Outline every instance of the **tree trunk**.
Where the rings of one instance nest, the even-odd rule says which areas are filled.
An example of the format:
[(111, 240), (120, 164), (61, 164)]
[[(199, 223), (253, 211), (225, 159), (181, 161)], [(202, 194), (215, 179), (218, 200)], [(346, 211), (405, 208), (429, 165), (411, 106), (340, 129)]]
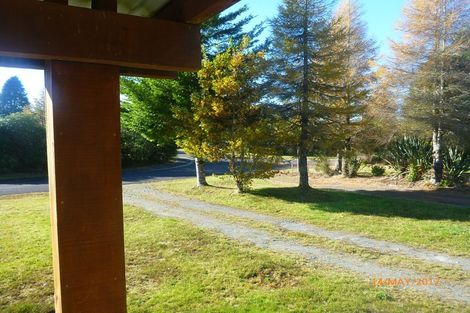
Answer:
[(432, 184), (440, 184), (442, 180), (443, 175), (443, 171), (442, 148), (442, 131), (440, 127), (436, 127), (433, 132), (433, 171), (431, 179)]
[(346, 154), (343, 158), (342, 162), (342, 166), (341, 173), (343, 177), (348, 178), (350, 175), (350, 167), (349, 169), (350, 163), (350, 157)]
[[(307, 155), (308, 151), (307, 150), (309, 118), (309, 83), (308, 79), (309, 75), (309, 69), (310, 65), (308, 59), (309, 54), (308, 51), (308, 20), (306, 14), (304, 18), (303, 43), (303, 71), (302, 94), (302, 100), (300, 114), (301, 123), (300, 138), (298, 150), (299, 183), (299, 187), (303, 189), (310, 189), (309, 182), (308, 172)], [(305, 10), (308, 9), (306, 1), (305, 3)]]
[(236, 179), (236, 184), (238, 191), (239, 194), (241, 194), (245, 193), (245, 190), (243, 182), (240, 180)]
[(337, 156), (335, 167), (335, 172), (338, 174), (340, 174), (342, 171), (343, 157), (340, 151), (339, 153), (338, 151)]
[(346, 178), (347, 178), (351, 177), (351, 173), (350, 168), (352, 154), (351, 151), (351, 140), (352, 139), (348, 138), (345, 143), (345, 147), (343, 152), (342, 169), (342, 176)]
[(208, 186), (208, 184), (206, 180), (205, 165), (204, 161), (198, 158), (195, 158), (195, 162), (197, 179), (197, 186), (199, 187)]
[(309, 183), (308, 171), (307, 158), (307, 152), (306, 145), (302, 143), (299, 147), (298, 152), (298, 157), (299, 179), (299, 187), (303, 189), (308, 189), (310, 188)]

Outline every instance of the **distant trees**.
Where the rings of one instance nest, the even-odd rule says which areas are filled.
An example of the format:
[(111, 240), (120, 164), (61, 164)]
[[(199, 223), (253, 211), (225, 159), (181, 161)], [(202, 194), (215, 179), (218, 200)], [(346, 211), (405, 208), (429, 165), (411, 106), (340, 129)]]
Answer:
[(25, 107), (29, 105), (29, 101), (25, 90), (23, 85), (17, 76), (13, 76), (6, 81), (2, 89), (0, 96), (0, 116), (3, 116), (22, 111)]
[(370, 93), (362, 117), (364, 122), (357, 139), (360, 143), (360, 148), (362, 152), (371, 155), (385, 148), (390, 143), (403, 131), (399, 117), (399, 105), (395, 95), (401, 91), (396, 89), (393, 72), (383, 65), (377, 67), (375, 71)]
[(0, 118), (0, 173), (26, 172), (37, 171), (45, 171), (46, 167), (46, 138), (45, 129), (41, 124), (40, 118), (36, 115), (30, 112), (16, 112)]
[(437, 184), (441, 182), (443, 175), (443, 136), (454, 128), (459, 120), (455, 113), (460, 116), (464, 116), (463, 122), (458, 129), (468, 127), (467, 123), (470, 110), (468, 106), (468, 88), (462, 85), (462, 81), (469, 75), (468, 66), (457, 66), (458, 59), (464, 56), (469, 45), (468, 28), (469, 8), (467, 0), (412, 0), (403, 11), (404, 17), (399, 28), (403, 35), (401, 41), (393, 44), (397, 75), (401, 80), (403, 90), (407, 90), (403, 108), (405, 116), (418, 122), (432, 133), (433, 153), (433, 170), (432, 181)]
[[(121, 81), (121, 92), (126, 96), (123, 100), (121, 106), (121, 118), (122, 138), (134, 139), (127, 142), (123, 140), (122, 145), (124, 149), (123, 159), (126, 165), (145, 165), (157, 162), (167, 161), (176, 154), (176, 145), (174, 141), (175, 135), (175, 123), (173, 117), (172, 109), (169, 103), (171, 103), (173, 98), (173, 92), (172, 87), (176, 85), (176, 82), (170, 81), (145, 79), (131, 78), (123, 78)], [(145, 147), (145, 149), (138, 149)]]
[(0, 96), (0, 173), (6, 173), (26, 171), (44, 171), (46, 167), (46, 144), (45, 129), (42, 123), (41, 117), (30, 110), (28, 98), (25, 90), (21, 82), (18, 77), (14, 76), (7, 80), (2, 89)]

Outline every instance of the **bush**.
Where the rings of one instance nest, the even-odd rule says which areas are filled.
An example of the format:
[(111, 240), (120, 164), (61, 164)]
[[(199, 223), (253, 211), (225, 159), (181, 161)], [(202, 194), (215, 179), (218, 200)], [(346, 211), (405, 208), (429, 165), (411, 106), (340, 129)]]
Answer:
[(331, 168), (330, 169), (329, 161), (328, 157), (324, 156), (318, 156), (316, 159), (315, 165), (314, 167), (316, 171), (322, 173), (326, 175), (331, 176), (333, 175), (333, 172)]
[(47, 167), (46, 138), (45, 128), (41, 124), (40, 120), (38, 116), (28, 112), (19, 112), (0, 118), (0, 173), (28, 172), (35, 171), (46, 171)]
[(176, 144), (172, 143), (161, 145), (157, 145), (149, 141), (139, 134), (127, 128), (123, 127), (121, 129), (121, 143), (122, 163), (123, 167), (142, 166), (166, 162), (176, 155), (177, 148)]
[(371, 170), (372, 175), (376, 177), (380, 177), (384, 175), (386, 170), (385, 169), (384, 167), (376, 165), (374, 165)]
[(432, 167), (432, 146), (430, 141), (415, 137), (403, 137), (403, 138), (396, 140), (389, 145), (386, 160), (401, 175), (406, 175), (407, 179), (413, 182), (422, 179), (423, 175)]
[(352, 177), (357, 177), (359, 169), (360, 169), (362, 165), (362, 161), (361, 159), (357, 157), (354, 157), (349, 160), (349, 177), (354, 178)]
[(444, 166), (445, 184), (452, 186), (461, 184), (465, 183), (465, 173), (470, 170), (470, 155), (456, 147), (454, 148), (448, 148), (444, 156)]

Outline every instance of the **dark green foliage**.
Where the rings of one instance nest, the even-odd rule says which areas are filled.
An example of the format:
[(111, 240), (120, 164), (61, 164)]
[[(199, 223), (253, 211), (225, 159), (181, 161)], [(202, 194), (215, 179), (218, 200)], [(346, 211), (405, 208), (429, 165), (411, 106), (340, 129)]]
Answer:
[(45, 131), (38, 116), (33, 114), (20, 112), (11, 114), (5, 117), (0, 117), (0, 173), (7, 173), (27, 171), (45, 171), (47, 162), (46, 153), (46, 136)]
[(384, 175), (385, 173), (385, 168), (381, 166), (377, 165), (374, 165), (371, 170), (371, 174), (376, 177), (380, 177)]
[(21, 82), (18, 77), (14, 76), (7, 80), (4, 85), (1, 92), (0, 97), (0, 116), (8, 115), (14, 113), (21, 112), (29, 103), (26, 92)]
[(450, 186), (464, 184), (466, 179), (465, 177), (465, 173), (470, 170), (470, 155), (463, 150), (456, 147), (447, 149), (444, 158), (444, 169), (445, 181), (444, 183)]
[(124, 127), (140, 135), (149, 141), (151, 141), (157, 146), (165, 145), (174, 143), (175, 133), (175, 122), (172, 111), (171, 104), (174, 102), (173, 91), (177, 86), (177, 81), (133, 78), (123, 78), (121, 81), (121, 92), (128, 98), (123, 101), (121, 113), (122, 123)]
[(423, 175), (431, 168), (432, 162), (432, 146), (429, 140), (416, 137), (404, 137), (394, 141), (389, 145), (386, 158), (385, 158), (394, 168), (399, 174), (406, 174), (409, 181), (416, 181), (422, 179)]
[(215, 16), (203, 24), (201, 28), (201, 42), (207, 58), (212, 59), (218, 54), (225, 51), (231, 43), (236, 46), (240, 45), (245, 35), (252, 40), (250, 44), (252, 47), (257, 45), (257, 39), (264, 29), (263, 24), (258, 24), (252, 29), (246, 32), (243, 30), (244, 26), (250, 23), (255, 18), (251, 15), (246, 15), (249, 9), (248, 5), (245, 5), (239, 9), (229, 13), (221, 15), (221, 14)]
[(289, 143), (297, 149), (299, 167), (299, 188), (309, 189), (308, 177), (307, 155), (313, 150), (313, 146), (322, 140), (322, 129), (327, 119), (327, 103), (332, 93), (332, 86), (328, 82), (326, 67), (331, 67), (330, 57), (335, 37), (331, 27), (331, 8), (330, 1), (310, 0), (303, 1), (291, 0), (284, 0), (279, 7), (277, 16), (270, 21), (272, 31), (269, 55), (271, 62), (271, 68), (268, 76), (272, 90), (271, 97), (272, 101), (282, 106), (284, 118), (289, 122), (288, 128), (296, 138)]
[(172, 143), (165, 144), (158, 146), (154, 143), (150, 142), (139, 134), (127, 128), (123, 127), (121, 129), (121, 143), (122, 163), (123, 167), (141, 166), (150, 165), (158, 163), (162, 163), (167, 161), (176, 154), (176, 145)]

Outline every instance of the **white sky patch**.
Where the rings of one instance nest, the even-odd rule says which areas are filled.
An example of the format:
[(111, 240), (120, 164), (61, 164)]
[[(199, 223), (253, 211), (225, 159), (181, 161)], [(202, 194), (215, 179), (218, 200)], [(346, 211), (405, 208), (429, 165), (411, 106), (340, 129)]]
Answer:
[(44, 80), (44, 72), (41, 70), (37, 70), (14, 68), (10, 68), (0, 67), (0, 92), (4, 84), (9, 78), (13, 76), (17, 76), (20, 80), (25, 88), (25, 89), (28, 94), (28, 98), (31, 104), (37, 98), (41, 96), (43, 90), (45, 85)]

